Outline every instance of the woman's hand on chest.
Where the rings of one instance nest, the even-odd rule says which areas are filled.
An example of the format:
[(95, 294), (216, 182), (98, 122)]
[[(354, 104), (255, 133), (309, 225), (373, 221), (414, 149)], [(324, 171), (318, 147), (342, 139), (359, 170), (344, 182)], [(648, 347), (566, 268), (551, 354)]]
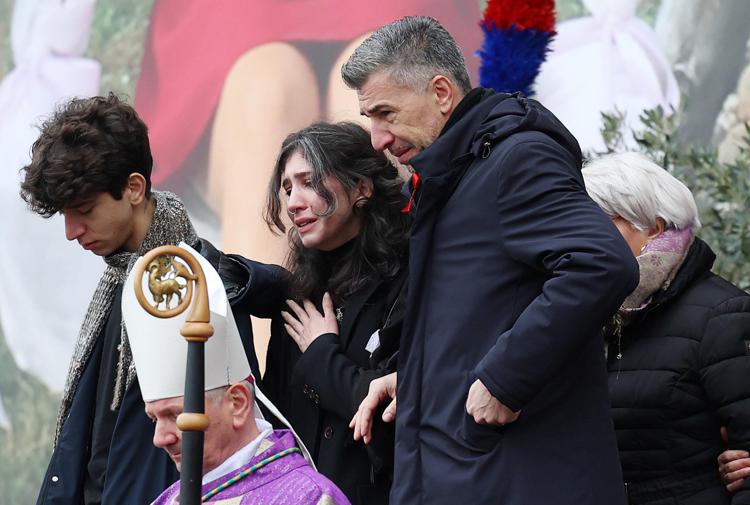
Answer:
[(284, 326), (287, 332), (296, 343), (302, 353), (321, 335), (331, 333), (338, 335), (339, 329), (332, 300), (329, 294), (325, 292), (322, 302), (323, 313), (319, 312), (311, 301), (307, 299), (303, 300), (301, 305), (291, 300), (286, 302), (292, 312), (282, 311), (282, 316), (285, 322)]

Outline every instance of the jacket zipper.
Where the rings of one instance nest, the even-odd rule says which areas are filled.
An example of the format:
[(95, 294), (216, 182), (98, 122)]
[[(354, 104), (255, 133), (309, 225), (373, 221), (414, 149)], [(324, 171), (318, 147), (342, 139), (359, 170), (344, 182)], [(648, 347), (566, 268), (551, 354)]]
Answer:
[(486, 160), (489, 156), (491, 152), (491, 142), (487, 139), (482, 145), (482, 149), (481, 158)]

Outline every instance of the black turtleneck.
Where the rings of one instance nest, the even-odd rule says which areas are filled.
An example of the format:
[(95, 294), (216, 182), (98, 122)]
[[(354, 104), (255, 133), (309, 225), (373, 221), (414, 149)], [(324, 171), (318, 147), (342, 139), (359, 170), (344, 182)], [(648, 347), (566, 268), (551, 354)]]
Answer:
[(352, 251), (353, 251), (356, 240), (356, 235), (354, 238), (334, 249), (329, 251), (321, 251), (321, 255), (324, 260), (325, 264), (330, 270), (332, 272), (336, 269), (337, 265)]
[[(320, 251), (320, 256), (323, 260), (321, 264), (324, 269), (320, 278), (322, 282), (321, 290), (318, 294), (320, 297), (326, 291), (330, 291), (331, 288), (329, 282), (332, 276), (340, 269), (342, 264), (353, 254), (356, 242), (356, 237), (330, 251)], [(341, 295), (339, 292), (334, 298), (335, 305), (339, 305), (344, 301), (340, 299)]]

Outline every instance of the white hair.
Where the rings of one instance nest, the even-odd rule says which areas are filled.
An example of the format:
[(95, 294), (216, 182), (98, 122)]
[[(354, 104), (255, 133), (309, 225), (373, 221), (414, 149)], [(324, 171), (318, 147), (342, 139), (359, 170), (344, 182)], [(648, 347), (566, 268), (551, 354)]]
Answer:
[(583, 167), (582, 172), (588, 194), (611, 218), (620, 217), (628, 221), (641, 231), (647, 231), (656, 227), (658, 217), (664, 220), (667, 228), (684, 229), (691, 226), (696, 228), (700, 227), (697, 207), (691, 191), (680, 181), (642, 154), (633, 152), (619, 154), (605, 155), (588, 163)]

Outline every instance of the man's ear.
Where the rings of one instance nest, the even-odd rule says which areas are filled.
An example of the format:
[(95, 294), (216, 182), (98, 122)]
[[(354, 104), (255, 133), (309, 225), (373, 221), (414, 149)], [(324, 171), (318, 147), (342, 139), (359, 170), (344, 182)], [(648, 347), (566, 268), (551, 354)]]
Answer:
[(234, 428), (240, 428), (245, 425), (248, 419), (254, 417), (254, 405), (253, 396), (246, 385), (240, 382), (232, 385), (226, 391), (226, 398), (230, 405)]
[(449, 115), (453, 111), (458, 100), (458, 95), (455, 84), (447, 77), (443, 75), (436, 75), (430, 82), (429, 89), (434, 93), (435, 99), (439, 107), (442, 114)]
[(146, 188), (147, 184), (143, 174), (133, 172), (128, 177), (123, 195), (128, 198), (130, 203), (135, 206), (143, 202), (146, 197)]

